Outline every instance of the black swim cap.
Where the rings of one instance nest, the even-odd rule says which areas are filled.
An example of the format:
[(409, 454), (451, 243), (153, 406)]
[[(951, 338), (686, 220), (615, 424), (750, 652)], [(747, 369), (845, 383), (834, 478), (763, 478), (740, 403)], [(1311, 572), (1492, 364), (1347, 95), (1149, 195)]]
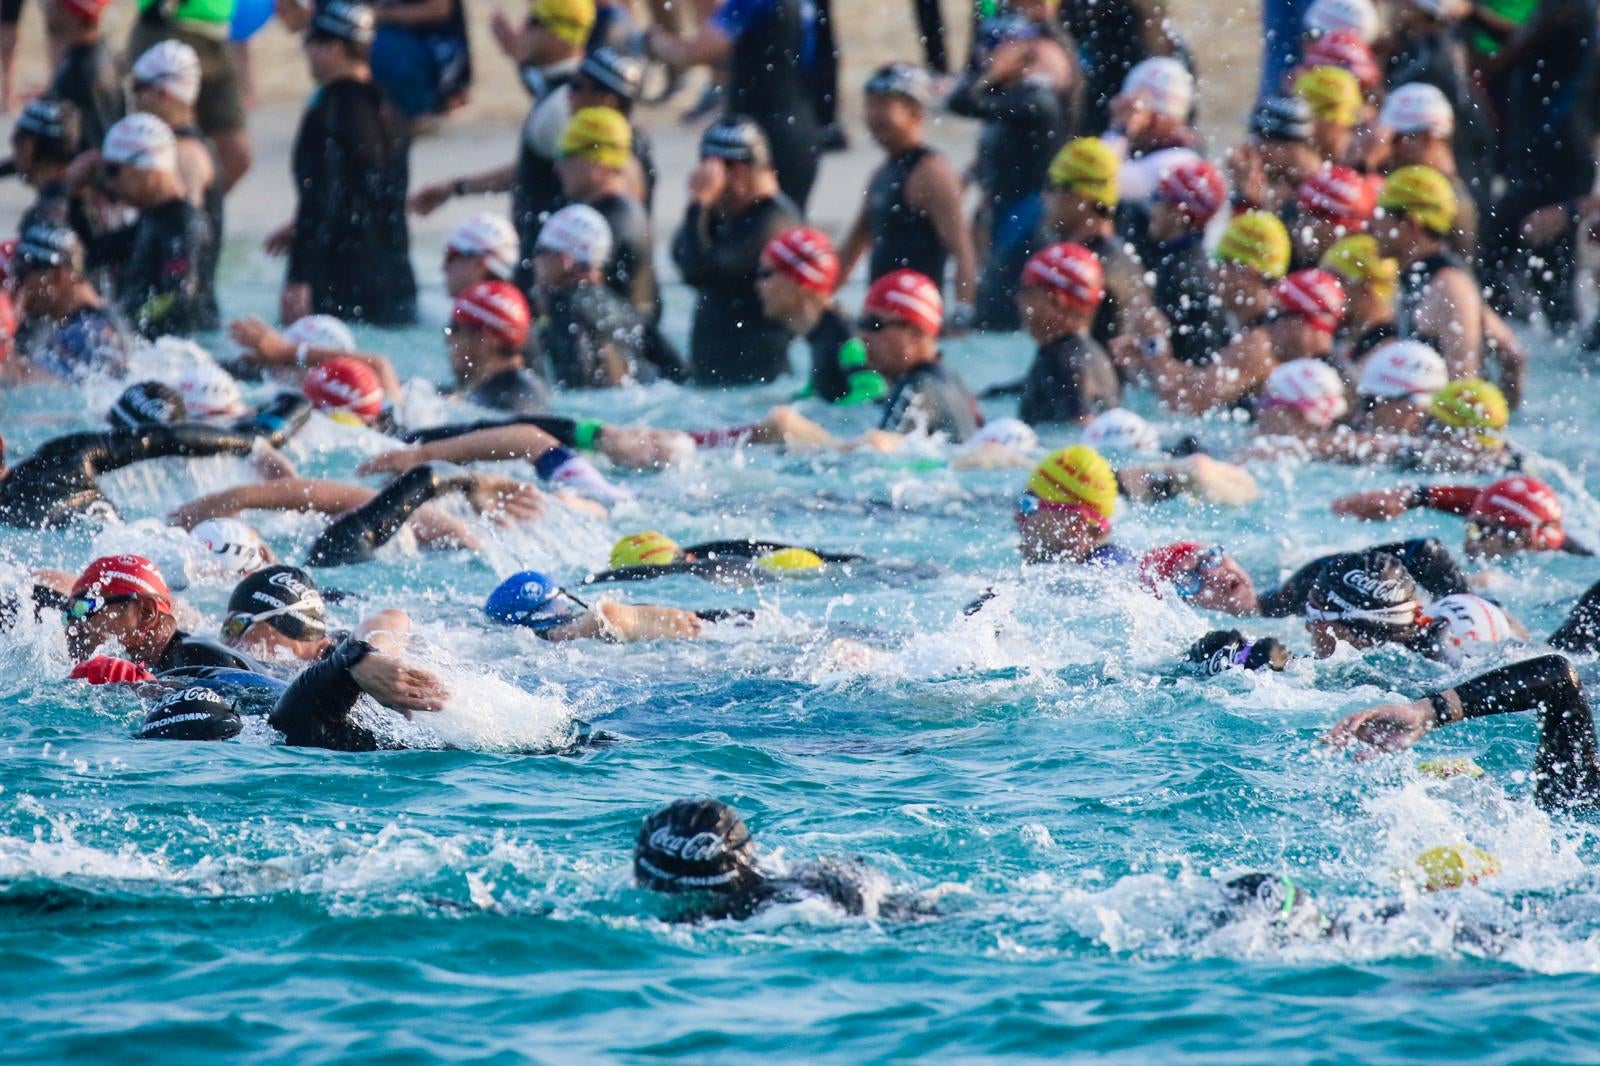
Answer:
[(601, 88), (616, 95), (629, 102), (636, 101), (640, 94), (644, 78), (644, 65), (637, 59), (623, 54), (608, 46), (603, 46), (587, 54), (578, 68), (579, 74), (595, 83)]
[(372, 7), (350, 0), (326, 0), (317, 4), (306, 34), (308, 39), (340, 40), (363, 50), (370, 48), (375, 38), (376, 20)]
[(80, 141), (81, 113), (73, 103), (56, 97), (40, 96), (29, 102), (18, 116), (12, 131), (13, 139), (22, 134), (32, 135), (62, 150), (75, 150)]
[(69, 226), (42, 219), (32, 223), (20, 234), (13, 260), (15, 274), (20, 277), (37, 270), (66, 266), (79, 275), (84, 271), (85, 253), (81, 239)]
[(321, 638), (326, 632), (326, 613), (324, 601), (313, 579), (302, 569), (284, 564), (276, 564), (254, 572), (240, 581), (231, 594), (227, 607), (228, 617), (224, 624), (225, 635), (241, 633), (256, 621), (265, 621), (289, 639), (296, 640)]
[(175, 389), (161, 382), (143, 381), (128, 387), (108, 411), (107, 419), (114, 428), (134, 428), (155, 424), (168, 425), (186, 420), (187, 412), (181, 394)]
[(1195, 642), (1186, 654), (1188, 661), (1202, 666), (1207, 675), (1214, 676), (1236, 668), (1252, 671), (1264, 669), (1282, 672), (1289, 660), (1288, 649), (1280, 642), (1271, 636), (1253, 642), (1236, 629), (1212, 631)]
[(700, 144), (700, 158), (719, 158), (728, 162), (745, 163), (763, 167), (771, 165), (770, 145), (764, 132), (754, 120), (744, 116), (734, 115), (719, 119), (706, 129)]
[(667, 893), (700, 891), (734, 893), (750, 887), (761, 878), (754, 868), (755, 848), (750, 833), (737, 812), (719, 800), (679, 800), (647, 817), (637, 837), (634, 862), (635, 879), (641, 886)]
[(244, 726), (234, 703), (212, 689), (199, 686), (192, 686), (168, 694), (149, 712), (135, 736), (140, 739), (187, 740), (194, 741), (225, 740), (237, 735)]
[(1307, 596), (1305, 612), (1308, 619), (1363, 624), (1389, 630), (1406, 630), (1417, 626), (1419, 603), (1416, 593), (1416, 583), (1399, 558), (1384, 551), (1370, 550), (1363, 552), (1342, 554), (1331, 557), (1320, 570)]
[(870, 95), (886, 96), (891, 95), (900, 96), (924, 107), (932, 103), (933, 87), (927, 72), (909, 63), (897, 62), (880, 67), (869, 77), (864, 86), (864, 91)]
[(1308, 104), (1298, 97), (1290, 96), (1269, 97), (1252, 112), (1249, 121), (1249, 133), (1260, 140), (1284, 142), (1307, 142), (1313, 133), (1313, 114)]

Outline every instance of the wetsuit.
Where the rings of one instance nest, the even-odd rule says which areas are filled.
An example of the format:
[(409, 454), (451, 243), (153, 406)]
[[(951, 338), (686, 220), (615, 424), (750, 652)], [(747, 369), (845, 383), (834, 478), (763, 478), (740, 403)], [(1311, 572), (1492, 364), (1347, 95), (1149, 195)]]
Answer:
[(1436, 348), (1441, 347), (1439, 337), (1419, 334), (1414, 320), (1424, 294), (1431, 283), (1441, 272), (1450, 269), (1459, 269), (1471, 275), (1464, 262), (1451, 251), (1445, 250), (1420, 260), (1401, 270), (1399, 277), (1399, 288), (1395, 308), (1395, 328), (1400, 339), (1417, 340)]
[(1189, 365), (1205, 365), (1227, 344), (1229, 331), (1220, 304), (1212, 298), (1208, 275), (1209, 259), (1205, 250), (1203, 234), (1195, 234), (1175, 241), (1157, 244), (1150, 261), (1155, 279), (1153, 296), (1157, 305), (1167, 317), (1172, 326), (1169, 336), (1174, 358)]
[(933, 915), (937, 911), (913, 897), (893, 893), (882, 895), (874, 889), (885, 884), (885, 876), (858, 857), (825, 857), (795, 865), (784, 877), (760, 878), (743, 891), (732, 893), (704, 893), (674, 898), (681, 905), (671, 913), (672, 921), (741, 920), (748, 918), (767, 906), (823, 899), (850, 916), (868, 915), (892, 921), (908, 921)]
[[(1401, 542), (1379, 545), (1371, 550), (1390, 554), (1399, 559), (1418, 586), (1435, 598), (1471, 591), (1466, 575), (1447, 548), (1437, 538), (1416, 538)], [(1304, 614), (1307, 597), (1325, 563), (1335, 556), (1325, 556), (1312, 561), (1298, 570), (1277, 590), (1263, 594), (1260, 598), (1260, 614), (1266, 617), (1287, 617)]]
[(1579, 653), (1590, 653), (1600, 650), (1600, 581), (1584, 593), (1563, 623), (1550, 637), (1548, 643), (1561, 650)]
[(38, 189), (34, 201), (24, 213), (17, 226), (17, 232), (24, 232), (36, 223), (49, 223), (68, 226), (76, 233), (86, 252), (86, 272), (93, 275), (105, 265), (103, 257), (98, 254), (96, 245), (100, 230), (90, 215), (85, 195), (74, 191), (63, 178), (45, 184)]
[(805, 338), (812, 359), (807, 393), (830, 403), (852, 400), (865, 401), (875, 395), (881, 396), (885, 390), (881, 376), (866, 367), (864, 346), (856, 339), (850, 318), (836, 305), (830, 304), (822, 313), (817, 323)]
[(67, 49), (51, 80), (47, 94), (72, 102), (81, 112), (80, 152), (101, 150), (107, 131), (125, 115), (124, 95), (112, 58), (103, 41), (74, 45)]
[(1115, 368), (1105, 350), (1089, 336), (1068, 334), (1040, 346), (1026, 377), (1019, 407), (1019, 417), (1030, 424), (1078, 422), (1120, 404), (1120, 382)]
[(178, 630), (156, 659), (146, 666), (159, 676), (168, 671), (185, 670), (192, 668), (223, 668), (258, 673), (265, 672), (260, 663), (215, 641), (190, 635)]
[(125, 368), (133, 343), (131, 334), (108, 308), (87, 306), (78, 309), (56, 324), (43, 323), (29, 332), (29, 339), (24, 343), (30, 363), (63, 379), (74, 380), (92, 373), (120, 374)]
[(568, 111), (567, 93), (561, 90), (571, 81), (581, 61), (576, 58), (538, 69), (523, 68), (523, 81), (534, 100), (523, 123), (519, 140), (511, 198), (511, 219), (518, 234), (522, 267), (518, 279), (524, 289), (532, 285), (531, 266), (538, 233), (547, 217), (562, 205), (564, 198), (552, 157), (541, 150), (541, 130), (558, 127), (557, 117)]
[(721, 0), (709, 21), (733, 43), (729, 63), (727, 114), (752, 118), (767, 136), (782, 193), (803, 212), (817, 173), (822, 129), (814, 108), (802, 62), (807, 30), (800, 0)]
[(215, 285), (225, 221), (225, 193), (221, 182), (214, 176), (220, 173), (220, 164), (213, 149), (197, 126), (174, 128), (174, 135), (181, 139), (191, 139), (204, 146), (211, 157), (213, 165), (213, 179), (205, 191), (201, 207), (206, 222), (209, 239), (200, 266), (200, 288), (197, 330), (210, 330), (219, 328), (221, 320)]
[(310, 567), (342, 566), (367, 561), (400, 530), (407, 520), (423, 505), (448, 492), (471, 492), (477, 481), (468, 470), (446, 463), (422, 463), (404, 472), (367, 503), (336, 518), (316, 539), (308, 552), (306, 565)]
[(410, 244), (405, 205), (409, 175), (409, 142), (404, 123), (385, 100), (382, 89), (370, 82), (342, 79), (317, 88), (302, 119), (293, 149), (292, 170), (298, 196), (286, 282), (310, 285), (312, 311), (382, 325), (406, 325), (416, 320), (416, 283), (409, 256)]
[(1100, 260), (1103, 272), (1105, 294), (1091, 327), (1091, 336), (1106, 348), (1118, 333), (1118, 323), (1129, 310), (1152, 306), (1152, 293), (1146, 279), (1147, 270), (1131, 246), (1113, 234), (1096, 237), (1082, 243)]
[(113, 268), (115, 301), (124, 318), (142, 335), (151, 340), (164, 335), (186, 336), (204, 326), (203, 273), (212, 256), (212, 237), (206, 217), (186, 200), (179, 197), (143, 211), (132, 229), (102, 239), (116, 249), (126, 248), (126, 253)]
[(1397, 329), (1395, 323), (1391, 320), (1372, 325), (1351, 341), (1349, 356), (1353, 362), (1359, 359), (1392, 340), (1397, 339)]
[(1100, 133), (1110, 122), (1109, 102), (1120, 92), (1128, 72), (1140, 61), (1156, 55), (1183, 55), (1183, 44), (1172, 35), (1172, 24), (1157, 0), (1065, 0), (1060, 7), (1060, 19), (1077, 43), (1079, 53), (1083, 58), (1084, 78), (1087, 84), (1083, 133)]
[(0, 483), (0, 524), (25, 527), (58, 526), (96, 511), (112, 509), (98, 487), (97, 476), (143, 461), (168, 457), (200, 458), (222, 455), (246, 456), (252, 452), (258, 437), (198, 423), (181, 423), (173, 425), (150, 425), (137, 428), (72, 434), (47, 441), (32, 456), (13, 467)]
[(466, 398), (476, 405), (522, 415), (535, 415), (547, 413), (550, 405), (550, 389), (537, 374), (526, 368), (516, 368), (499, 373), (481, 382), (466, 393)]
[(351, 675), (351, 668), (374, 649), (360, 640), (345, 640), (335, 647), (325, 658), (302, 671), (281, 694), (269, 716), (269, 723), (285, 736), (285, 744), (352, 752), (373, 751), (385, 746), (370, 728), (354, 720), (353, 714), (365, 695)]
[(609, 195), (589, 203), (609, 224), (613, 240), (611, 256), (604, 268), (605, 284), (640, 312), (654, 321), (660, 321), (661, 304), (653, 260), (653, 240), (648, 213), (638, 201), (622, 195)]
[(899, 269), (910, 268), (930, 278), (943, 288), (948, 255), (930, 215), (910, 203), (906, 192), (913, 173), (928, 156), (938, 154), (926, 145), (918, 145), (885, 161), (872, 175), (866, 193), (866, 218), (873, 242), (869, 264), (869, 282)]
[(898, 433), (943, 434), (953, 443), (963, 443), (975, 434), (984, 423), (977, 402), (956, 374), (940, 360), (916, 366), (893, 383), (879, 428)]
[[(640, 565), (610, 569), (587, 576), (583, 583), (587, 585), (648, 580), (680, 574), (688, 574), (710, 580), (731, 578), (760, 580), (771, 576), (754, 564), (763, 556), (797, 547), (788, 543), (754, 540), (723, 540), (690, 545), (682, 548), (682, 558), (672, 563)], [(830, 552), (804, 547), (827, 563), (842, 563), (858, 561), (863, 557), (853, 553)]]
[(679, 352), (651, 321), (607, 287), (583, 283), (571, 289), (545, 291), (546, 314), (540, 325), (540, 346), (546, 357), (550, 378), (560, 386), (574, 388), (615, 386), (629, 380), (647, 382), (660, 377), (677, 382), (685, 381), (689, 372)]
[(800, 222), (800, 214), (787, 196), (760, 199), (735, 216), (724, 216), (691, 203), (675, 237), (671, 253), (685, 281), (698, 291), (691, 331), (690, 356), (696, 385), (739, 385), (770, 382), (789, 370), (788, 347), (792, 337), (782, 325), (767, 320), (754, 285), (762, 250), (772, 236)]

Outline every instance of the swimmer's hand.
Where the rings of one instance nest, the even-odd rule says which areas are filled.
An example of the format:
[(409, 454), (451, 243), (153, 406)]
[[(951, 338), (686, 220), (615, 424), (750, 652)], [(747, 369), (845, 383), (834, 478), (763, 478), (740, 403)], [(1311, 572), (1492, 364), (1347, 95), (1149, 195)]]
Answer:
[(1333, 499), (1330, 506), (1334, 514), (1369, 521), (1386, 521), (1394, 519), (1409, 510), (1417, 494), (1412, 488), (1361, 491)]
[(764, 420), (758, 424), (751, 439), (754, 443), (779, 444), (791, 447), (827, 447), (837, 443), (832, 435), (821, 426), (802, 415), (791, 406), (782, 405), (772, 409)]
[(247, 316), (230, 322), (228, 329), (231, 339), (248, 353), (247, 357), (252, 361), (270, 365), (291, 365), (295, 358), (295, 347), (284, 336), (257, 316)]
[(262, 246), (267, 255), (274, 257), (281, 257), (288, 254), (294, 237), (295, 229), (293, 222), (289, 222), (270, 232), (264, 240)]
[(350, 669), (350, 675), (363, 691), (385, 706), (398, 710), (419, 711), (438, 711), (443, 709), (451, 695), (441, 680), (432, 672), (408, 664), (399, 658), (373, 651)]
[[(422, 186), (407, 199), (407, 209), (410, 213), (420, 216), (428, 216), (453, 197), (452, 183), (440, 182)], [(497, 13), (496, 17), (503, 17)]]
[(905, 438), (900, 434), (877, 429), (865, 431), (855, 442), (860, 447), (883, 454), (891, 454), (897, 451), (904, 443)]
[(291, 461), (277, 449), (258, 439), (251, 456), (252, 463), (258, 475), (265, 481), (270, 481), (297, 477), (297, 472)]
[(1435, 714), (1432, 704), (1425, 699), (1406, 703), (1384, 704), (1351, 714), (1340, 722), (1322, 738), (1322, 743), (1341, 751), (1355, 744), (1366, 745), (1356, 755), (1357, 762), (1364, 762), (1384, 754), (1402, 751), (1412, 746), (1435, 726)]
[(1229, 506), (1242, 506), (1254, 501), (1259, 495), (1259, 489), (1253, 477), (1241, 467), (1199, 453), (1173, 462), (1172, 469), (1185, 478), (1191, 493), (1209, 502)]
[(536, 487), (503, 475), (479, 473), (474, 475), (474, 486), (468, 494), (468, 500), (476, 511), (498, 524), (505, 525), (520, 521), (524, 522), (536, 520), (544, 509), (544, 494)]

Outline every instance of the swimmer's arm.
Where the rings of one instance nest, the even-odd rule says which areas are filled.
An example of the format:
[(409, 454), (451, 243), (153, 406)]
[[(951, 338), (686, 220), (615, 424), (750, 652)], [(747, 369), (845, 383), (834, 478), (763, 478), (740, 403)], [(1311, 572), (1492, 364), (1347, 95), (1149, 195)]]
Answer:
[(373, 613), (362, 620), (353, 633), (354, 638), (372, 644), (378, 651), (391, 655), (398, 655), (403, 651), (411, 630), (411, 619), (406, 612), (396, 609), (388, 609)]
[(170, 457), (202, 458), (223, 455), (248, 456), (255, 449), (257, 437), (198, 423), (179, 423), (171, 425), (146, 426), (133, 429), (114, 430), (103, 435), (103, 447), (91, 451), (86, 458), (92, 473), (98, 475), (146, 460)]
[(867, 213), (867, 193), (863, 189), (861, 205), (851, 226), (839, 250), (840, 267), (838, 276), (841, 284), (849, 278), (862, 258), (870, 249), (872, 242)]
[(374, 9), (377, 23), (381, 25), (412, 26), (444, 21), (452, 16), (453, 0), (419, 0), (419, 2), (400, 5), (388, 4), (380, 5)]
[[(927, 155), (915, 169), (906, 184), (907, 201), (927, 214), (941, 244), (955, 261), (955, 297), (957, 302), (970, 306), (976, 301), (977, 275), (977, 258), (970, 229), (966, 222), (962, 203), (964, 190), (958, 174), (943, 155)], [(865, 208), (858, 225), (865, 224)]]
[(358, 473), (388, 472), (435, 460), (461, 464), (480, 461), (523, 460), (532, 462), (560, 444), (556, 439), (536, 426), (517, 423), (486, 428), (418, 445), (410, 448), (393, 450), (368, 460), (358, 468)]
[(648, 31), (646, 42), (646, 54), (676, 69), (685, 69), (696, 66), (719, 64), (731, 54), (733, 41), (723, 27), (713, 20), (707, 20), (696, 35), (684, 37), (662, 27), (655, 27)]
[(248, 510), (291, 511), (331, 514), (339, 514), (356, 509), (371, 501), (376, 495), (375, 491), (364, 486), (318, 479), (288, 478), (263, 483), (243, 485), (197, 498), (180, 506), (169, 515), (169, 520), (187, 530), (210, 518), (231, 517)]
[(675, 608), (643, 605), (631, 605), (607, 601), (597, 604), (574, 621), (549, 631), (548, 639), (555, 641), (582, 639), (597, 639), (618, 643), (628, 643), (672, 639), (694, 639), (702, 634), (702, 621), (695, 613)]
[(1210, 365), (1194, 366), (1179, 361), (1167, 351), (1141, 358), (1134, 338), (1115, 338), (1111, 349), (1125, 371), (1132, 364), (1135, 373), (1142, 372), (1165, 405), (1178, 413), (1201, 414), (1230, 404), (1259, 388), (1266, 380), (1275, 364), (1271, 349), (1255, 330), (1232, 340)]
[(1419, 306), (1414, 328), (1418, 335), (1435, 338), (1452, 380), (1478, 376), (1480, 372), (1483, 335), (1480, 313), (1481, 299), (1467, 275), (1460, 271), (1452, 270), (1433, 280)]
[(1252, 476), (1241, 467), (1198, 454), (1170, 462), (1124, 468), (1116, 474), (1121, 493), (1138, 502), (1154, 502), (1172, 498), (1181, 494), (1191, 494), (1214, 503), (1237, 506), (1252, 502), (1260, 493)]
[(1115, 294), (1117, 302), (1116, 329), (1118, 334), (1142, 340), (1159, 340), (1165, 342), (1170, 353), (1171, 325), (1165, 313), (1157, 306), (1140, 264), (1130, 250), (1121, 255), (1110, 256), (1104, 281), (1107, 291)]
[(246, 359), (266, 365), (284, 367), (298, 365), (309, 368), (336, 358), (349, 358), (366, 364), (377, 374), (385, 393), (393, 401), (401, 396), (401, 384), (392, 363), (385, 356), (367, 352), (294, 345), (284, 336), (259, 318), (248, 316), (230, 323), (229, 330), (232, 339), (250, 352)]
[(415, 190), (407, 200), (407, 210), (413, 214), (427, 215), (452, 198), (473, 195), (483, 195), (510, 191), (515, 186), (516, 164), (512, 163), (451, 180), (427, 184)]
[(1491, 308), (1485, 306), (1483, 318), (1484, 342), (1495, 351), (1500, 370), (1499, 383), (1510, 407), (1514, 410), (1520, 407), (1528, 364), (1528, 353), (1520, 340), (1501, 316)]
[(370, 558), (373, 552), (388, 542), (413, 515), (428, 502), (448, 492), (460, 492), (471, 496), (481, 483), (471, 473), (448, 464), (427, 463), (410, 468), (359, 508), (343, 513), (319, 535), (308, 553), (307, 564), (313, 566), (345, 565)]

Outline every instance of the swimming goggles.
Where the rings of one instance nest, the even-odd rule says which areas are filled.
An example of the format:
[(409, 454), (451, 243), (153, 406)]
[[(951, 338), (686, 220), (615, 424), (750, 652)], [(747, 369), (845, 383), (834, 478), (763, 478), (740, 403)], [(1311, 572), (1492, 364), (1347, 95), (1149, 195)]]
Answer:
[(1221, 566), (1227, 555), (1221, 546), (1215, 545), (1197, 554), (1194, 568), (1174, 576), (1172, 582), (1174, 589), (1181, 598), (1187, 600), (1199, 594), (1204, 586), (1206, 573)]
[(237, 640), (256, 623), (269, 620), (276, 629), (291, 641), (321, 636), (325, 633), (325, 627), (320, 620), (312, 618), (301, 612), (322, 611), (324, 605), (320, 596), (305, 596), (293, 603), (260, 613), (238, 612), (228, 615), (222, 626), (222, 634), (226, 640)]
[(116, 604), (136, 601), (139, 597), (135, 595), (122, 595), (109, 597), (91, 596), (81, 596), (70, 598), (63, 610), (63, 624), (67, 625), (84, 620), (100, 612), (107, 607)]

